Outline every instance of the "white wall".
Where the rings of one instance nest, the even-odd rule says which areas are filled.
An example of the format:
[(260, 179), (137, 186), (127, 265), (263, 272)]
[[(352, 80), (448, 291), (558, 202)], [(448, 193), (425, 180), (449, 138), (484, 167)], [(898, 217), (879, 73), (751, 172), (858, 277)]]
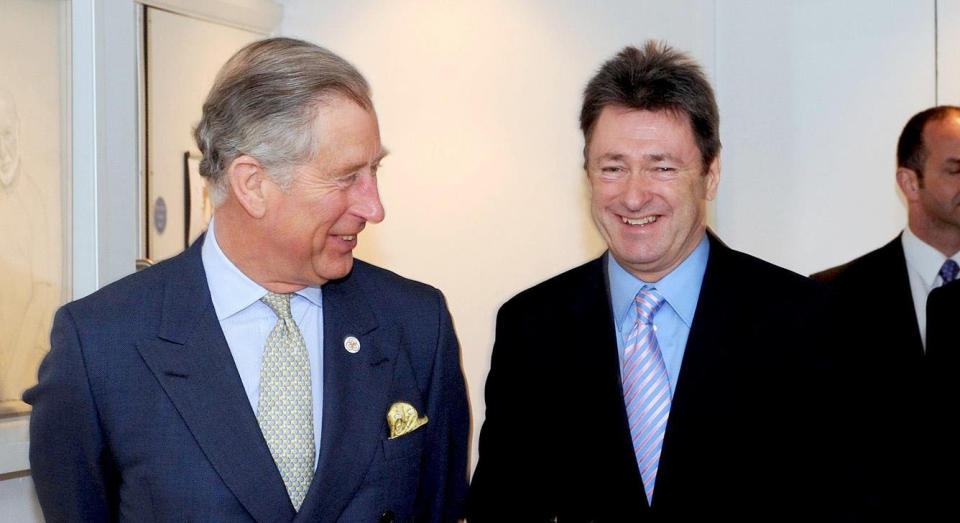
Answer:
[(934, 1), (899, 0), (879, 3), (868, 0), (834, 1), (779, 1), (726, 0), (717, 3), (717, 61), (723, 154), (723, 173), (717, 205), (718, 229), (728, 244), (799, 272), (808, 273), (841, 263), (886, 243), (903, 228), (906, 214), (895, 183), (895, 147), (901, 129), (911, 115), (935, 103)]
[(475, 439), (483, 416), (482, 394), (493, 338), (494, 313), (506, 299), (526, 287), (598, 255), (604, 248), (589, 219), (585, 178), (581, 166), (582, 141), (577, 122), (582, 88), (601, 63), (625, 45), (653, 37), (662, 38), (695, 55), (713, 74), (713, 1), (623, 1), (606, 3), (598, 10), (577, 2), (533, 1), (448, 2), (286, 1), (281, 34), (314, 40), (352, 61), (370, 80), (381, 124), (382, 140), (391, 151), (380, 173), (380, 188), (388, 216), (382, 224), (368, 227), (361, 237), (356, 255), (440, 288), (447, 296), (460, 339), (473, 410)]

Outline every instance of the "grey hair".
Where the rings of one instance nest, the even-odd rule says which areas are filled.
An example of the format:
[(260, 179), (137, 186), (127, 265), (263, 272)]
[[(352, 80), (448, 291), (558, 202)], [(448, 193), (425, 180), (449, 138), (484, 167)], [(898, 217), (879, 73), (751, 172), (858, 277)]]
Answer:
[(365, 79), (350, 63), (328, 50), (311, 43), (291, 38), (271, 38), (251, 43), (234, 54), (219, 71), (204, 104), (202, 117), (193, 134), (202, 156), (199, 168), (200, 174), (207, 178), (214, 206), (226, 200), (229, 187), (225, 172), (233, 160), (244, 153), (256, 158), (282, 188), (288, 188), (293, 178), (294, 168), (316, 157), (315, 121), (319, 105), (337, 95), (346, 97), (367, 110), (372, 110), (370, 89)]

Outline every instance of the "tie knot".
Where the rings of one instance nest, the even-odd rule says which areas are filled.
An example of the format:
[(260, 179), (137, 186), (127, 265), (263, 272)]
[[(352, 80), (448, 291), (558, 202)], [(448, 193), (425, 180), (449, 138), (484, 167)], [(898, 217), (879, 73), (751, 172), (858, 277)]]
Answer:
[(287, 319), (292, 319), (290, 305), (292, 294), (280, 294), (269, 292), (260, 300), (264, 303), (277, 315), (278, 319), (284, 320)]
[(949, 283), (956, 279), (957, 276), (960, 271), (960, 265), (955, 261), (951, 259), (947, 259), (943, 264), (938, 273), (944, 283)]
[(640, 290), (635, 298), (635, 305), (639, 320), (643, 323), (652, 323), (653, 317), (663, 305), (665, 301), (664, 297), (653, 287), (645, 286)]

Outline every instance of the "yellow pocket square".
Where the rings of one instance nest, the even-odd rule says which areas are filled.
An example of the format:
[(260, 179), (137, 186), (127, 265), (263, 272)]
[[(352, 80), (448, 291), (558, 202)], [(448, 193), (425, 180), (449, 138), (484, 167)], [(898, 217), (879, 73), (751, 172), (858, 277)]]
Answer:
[(428, 419), (426, 416), (421, 417), (413, 406), (405, 402), (395, 402), (390, 407), (387, 414), (387, 421), (390, 428), (390, 440), (399, 437), (411, 432), (427, 423)]

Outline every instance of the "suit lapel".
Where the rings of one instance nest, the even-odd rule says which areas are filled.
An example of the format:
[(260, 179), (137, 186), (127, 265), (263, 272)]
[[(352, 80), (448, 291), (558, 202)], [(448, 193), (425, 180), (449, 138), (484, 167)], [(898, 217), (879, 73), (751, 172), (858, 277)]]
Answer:
[[(353, 497), (362, 480), (384, 435), (386, 419), (387, 400), (398, 341), (379, 328), (375, 312), (376, 299), (364, 289), (358, 261), (353, 272), (345, 279), (328, 283), (323, 288), (324, 354), (323, 370), (324, 376), (323, 421), (320, 455), (317, 471), (297, 519), (323, 521), (335, 521)], [(360, 350), (354, 354), (344, 349), (345, 338), (354, 336), (360, 341)]]
[(883, 300), (890, 305), (890, 314), (893, 319), (892, 322), (906, 326), (905, 334), (910, 341), (910, 345), (902, 350), (909, 350), (909, 356), (919, 358), (924, 354), (912, 293), (910, 286), (908, 270), (902, 244), (901, 236), (897, 236), (894, 240), (883, 247), (883, 254), (885, 259), (884, 266), (893, 268), (888, 274), (877, 275), (876, 284), (882, 285), (883, 278), (890, 278), (890, 291), (892, 295), (889, 300)]
[(584, 464), (584, 475), (600, 473), (613, 480), (601, 483), (615, 490), (598, 494), (600, 499), (610, 500), (604, 509), (614, 514), (619, 512), (611, 506), (628, 499), (638, 507), (647, 505), (633, 447), (623, 396), (617, 341), (617, 332), (610, 298), (606, 254), (590, 264), (584, 274), (585, 278), (574, 290), (575, 299), (570, 300), (572, 313), (570, 323), (577, 326), (578, 337), (566, 344), (573, 349), (565, 357), (566, 368), (558, 375), (576, 377), (570, 381), (579, 385), (568, 389), (574, 394), (567, 399), (573, 412), (589, 412), (593, 421), (578, 427), (591, 433), (576, 437), (575, 441), (597, 441), (599, 460), (604, 469), (598, 472), (596, 463)]
[(224, 482), (254, 518), (259, 521), (288, 521), (294, 517), (294, 512), (281, 478), (264, 440), (214, 311), (201, 260), (201, 238), (187, 252), (166, 264), (163, 316), (158, 337), (137, 343), (139, 352), (182, 417), (207, 457)]
[(707, 397), (716, 392), (703, 388), (713, 382), (712, 376), (724, 375), (728, 352), (722, 325), (730, 325), (729, 317), (736, 315), (736, 311), (731, 311), (731, 303), (723, 298), (734, 295), (735, 289), (727, 288), (730, 279), (723, 277), (730, 250), (718, 238), (708, 231), (711, 249), (693, 321), (684, 352), (666, 429), (658, 470), (654, 500), (671, 497), (676, 494), (670, 486), (674, 484), (682, 485), (685, 479), (670, 474), (685, 460), (684, 451), (690, 438), (703, 438), (694, 422), (703, 414), (697, 407), (697, 399)]

